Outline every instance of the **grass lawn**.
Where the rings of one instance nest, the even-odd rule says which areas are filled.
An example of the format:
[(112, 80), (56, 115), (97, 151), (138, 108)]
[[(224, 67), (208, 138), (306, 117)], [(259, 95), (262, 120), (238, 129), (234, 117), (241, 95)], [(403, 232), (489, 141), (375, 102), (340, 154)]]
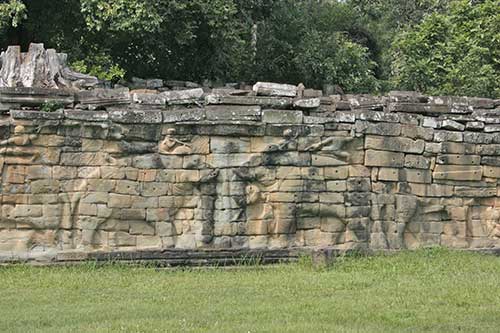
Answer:
[(0, 268), (0, 332), (116, 332), (318, 332), (458, 332), (500, 332), (500, 258), (491, 256), (438, 249), (430, 249), (384, 256), (344, 258), (328, 269), (314, 269), (305, 263), (267, 267), (245, 267), (238, 269), (157, 270), (153, 268), (112, 265), (98, 267), (88, 264), (76, 267), (39, 267), (17, 266)]

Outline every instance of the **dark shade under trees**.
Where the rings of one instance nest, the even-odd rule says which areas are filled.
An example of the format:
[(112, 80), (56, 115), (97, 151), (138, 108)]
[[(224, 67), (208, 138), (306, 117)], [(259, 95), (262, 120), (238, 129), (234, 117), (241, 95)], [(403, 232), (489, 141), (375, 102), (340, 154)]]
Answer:
[(0, 49), (18, 43), (25, 49), (30, 42), (43, 42), (47, 46), (69, 53), (71, 61), (76, 69), (96, 75), (103, 79), (115, 81), (132, 76), (219, 82), (251, 82), (262, 80), (305, 84), (309, 87), (321, 88), (325, 84), (338, 84), (347, 92), (380, 92), (392, 89), (413, 89), (432, 94), (465, 94), (499, 98), (500, 0), (469, 1), (465, 0), (256, 0), (0, 0)]

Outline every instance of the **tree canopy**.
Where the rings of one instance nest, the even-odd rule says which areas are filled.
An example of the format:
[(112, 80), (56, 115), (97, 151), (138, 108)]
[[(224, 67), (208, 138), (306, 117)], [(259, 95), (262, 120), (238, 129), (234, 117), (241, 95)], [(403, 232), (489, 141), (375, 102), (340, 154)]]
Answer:
[(390, 89), (414, 89), (435, 94), (463, 94), (499, 97), (499, 54), (500, 0), (469, 1), (465, 0), (257, 0), (0, 0), (0, 48), (5, 49), (7, 45), (20, 44), (25, 50), (30, 42), (40, 42), (69, 54), (74, 67), (107, 80), (117, 80), (131, 76), (200, 81), (230, 82), (264, 80), (305, 84), (310, 87), (320, 88), (325, 84), (338, 84), (347, 92), (379, 92)]

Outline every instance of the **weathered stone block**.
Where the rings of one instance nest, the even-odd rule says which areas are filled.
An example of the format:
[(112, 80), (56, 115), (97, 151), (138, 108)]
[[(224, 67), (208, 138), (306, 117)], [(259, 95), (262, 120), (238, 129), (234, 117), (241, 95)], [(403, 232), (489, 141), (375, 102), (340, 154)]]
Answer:
[(118, 123), (133, 124), (147, 124), (162, 123), (162, 115), (161, 111), (147, 110), (133, 110), (125, 109), (123, 110), (115, 110), (109, 112), (109, 118), (113, 121)]
[(400, 167), (404, 167), (404, 154), (402, 153), (389, 152), (385, 151), (370, 150), (366, 150), (365, 157), (365, 166), (375, 166)]
[(318, 98), (310, 98), (308, 99), (303, 99), (295, 100), (293, 104), (294, 107), (300, 109), (314, 109), (319, 107), (321, 103), (320, 99)]
[(302, 111), (282, 110), (262, 110), (262, 120), (264, 123), (293, 124), (301, 124), (303, 120), (303, 115)]
[(375, 136), (367, 136), (365, 139), (365, 149), (373, 149), (391, 151), (411, 153), (419, 154), (424, 151), (425, 143), (423, 140), (412, 140), (408, 138), (402, 138)]
[(477, 155), (466, 155), (452, 154), (449, 154), (445, 155), (438, 155), (436, 161), (439, 164), (445, 164), (466, 165), (479, 165), (481, 161), (481, 157)]
[(431, 164), (429, 159), (425, 157), (418, 155), (406, 155), (405, 158), (404, 167), (408, 168), (417, 169), (429, 169)]
[(286, 84), (282, 84), (266, 82), (257, 82), (253, 87), (253, 91), (257, 93), (257, 95), (272, 96), (278, 96), (295, 97), (297, 94), (297, 86)]
[(357, 133), (371, 134), (376, 135), (399, 136), (401, 133), (401, 125), (393, 123), (373, 123), (361, 121), (357, 121), (355, 124), (355, 129)]
[(206, 115), (206, 119), (215, 121), (220, 120), (226, 120), (249, 121), (256, 121), (260, 120), (261, 114), (261, 106), (226, 106), (222, 105), (220, 106), (207, 106), (205, 109)]
[(433, 174), (433, 178), (437, 179), (450, 180), (473, 180), (477, 181), (481, 180), (482, 176), (482, 166), (451, 165), (436, 165)]

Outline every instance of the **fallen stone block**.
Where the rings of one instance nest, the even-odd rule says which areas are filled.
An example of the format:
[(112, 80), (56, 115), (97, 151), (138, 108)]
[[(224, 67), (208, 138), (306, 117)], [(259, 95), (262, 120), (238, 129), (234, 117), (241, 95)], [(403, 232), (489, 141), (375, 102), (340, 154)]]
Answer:
[(319, 107), (320, 105), (320, 99), (318, 98), (311, 98), (309, 99), (303, 99), (295, 100), (293, 104), (294, 108), (301, 109), (314, 109)]
[(88, 90), (80, 90), (75, 93), (75, 103), (77, 103), (84, 107), (93, 109), (106, 106), (113, 105), (123, 105), (130, 104), (130, 97), (128, 88), (109, 89), (102, 89), (98, 89)]
[(253, 96), (225, 96), (210, 94), (205, 97), (205, 103), (208, 105), (249, 105), (258, 105), (262, 107), (275, 108), (282, 109), (291, 108), (293, 105), (293, 99), (288, 97), (275, 97)]
[(446, 119), (441, 122), (441, 128), (450, 130), (455, 131), (461, 131), (465, 130), (465, 125), (464, 125), (453, 120), (447, 119)]
[(167, 91), (160, 93), (161, 97), (165, 99), (168, 104), (191, 104), (201, 99), (204, 93), (203, 89), (199, 88), (194, 89), (182, 90), (171, 91)]
[(297, 94), (297, 86), (286, 84), (282, 84), (266, 82), (257, 82), (253, 87), (253, 91), (257, 93), (257, 95), (264, 96), (274, 96), (295, 97)]

